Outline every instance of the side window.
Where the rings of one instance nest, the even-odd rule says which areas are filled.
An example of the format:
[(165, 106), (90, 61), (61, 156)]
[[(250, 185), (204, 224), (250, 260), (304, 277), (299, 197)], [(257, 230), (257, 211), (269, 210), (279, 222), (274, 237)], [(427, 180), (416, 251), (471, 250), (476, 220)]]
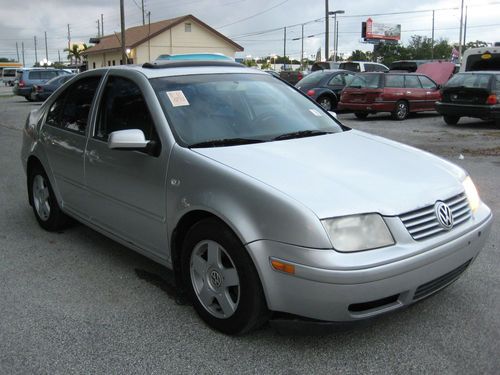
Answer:
[(404, 76), (402, 75), (386, 75), (385, 78), (385, 87), (388, 88), (403, 88), (404, 86)]
[(57, 76), (58, 75), (56, 71), (41, 71), (40, 74), (40, 78), (45, 80), (49, 80)]
[(387, 70), (383, 65), (377, 64), (371, 64), (373, 67), (373, 71), (378, 72), (386, 72)]
[(159, 138), (155, 129), (153, 121), (143, 96), (138, 86), (130, 80), (124, 78), (111, 76), (107, 81), (99, 108), (96, 131), (94, 137), (103, 141), (107, 141), (109, 134), (115, 131), (129, 129), (137, 129), (142, 130), (146, 139), (152, 141), (159, 142)]
[(495, 75), (495, 82), (494, 80), (495, 86), (495, 90), (497, 93), (497, 95), (500, 95), (500, 75)]
[(376, 71), (375, 66), (373, 64), (365, 63), (364, 65), (366, 73), (367, 72), (372, 72)]
[(345, 83), (344, 84), (343, 74), (336, 74), (336, 75), (332, 77), (328, 83), (328, 85), (334, 86), (335, 85), (339, 85), (343, 86)]
[(435, 83), (427, 77), (425, 76), (418, 76), (423, 88), (428, 89), (435, 89), (437, 88)]
[(93, 98), (99, 83), (100, 77), (88, 77), (79, 80), (73, 84), (59, 96), (49, 109), (47, 117), (46, 124), (81, 134), (85, 134), (90, 110)]
[(406, 75), (405, 78), (405, 87), (408, 88), (422, 88), (422, 87), (419, 80), (417, 76), (413, 75)]
[(355, 76), (356, 75), (350, 74), (344, 74), (345, 85), (349, 85), (352, 80)]
[(39, 71), (31, 71), (28, 76), (29, 78), (29, 80), (37, 80), (41, 79), (41, 72)]

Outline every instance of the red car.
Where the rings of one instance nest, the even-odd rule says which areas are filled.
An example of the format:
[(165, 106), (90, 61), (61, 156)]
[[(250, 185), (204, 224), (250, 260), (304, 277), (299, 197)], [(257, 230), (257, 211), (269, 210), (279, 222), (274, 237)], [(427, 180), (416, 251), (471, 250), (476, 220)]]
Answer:
[[(416, 73), (359, 73), (343, 90), (337, 109), (352, 110), (358, 118), (366, 118), (370, 113), (385, 112), (390, 112), (394, 120), (405, 120), (410, 112), (429, 111), (435, 110), (435, 102), (441, 99), (439, 85), (447, 81), (453, 72), (454, 63), (433, 63), (421, 65), (429, 76), (420, 73), (420, 66)], [(435, 81), (428, 76), (435, 77)]]

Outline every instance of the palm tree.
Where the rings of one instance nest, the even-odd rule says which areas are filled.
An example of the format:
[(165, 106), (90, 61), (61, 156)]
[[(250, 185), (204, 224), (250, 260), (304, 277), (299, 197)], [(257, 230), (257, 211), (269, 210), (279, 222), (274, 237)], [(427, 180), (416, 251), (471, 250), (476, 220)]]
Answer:
[(72, 48), (67, 48), (63, 50), (67, 52), (68, 52), (67, 58), (69, 59), (72, 64), (73, 58), (77, 64), (80, 61), (81, 57), (80, 48), (78, 44), (74, 44), (70, 47)]

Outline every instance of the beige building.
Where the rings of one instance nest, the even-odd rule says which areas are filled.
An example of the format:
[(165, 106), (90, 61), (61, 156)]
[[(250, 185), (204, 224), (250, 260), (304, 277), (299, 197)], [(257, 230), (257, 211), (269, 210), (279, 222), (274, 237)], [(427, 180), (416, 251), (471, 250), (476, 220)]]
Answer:
[[(220, 53), (234, 58), (236, 52), (243, 51), (243, 47), (231, 40), (192, 15), (187, 15), (181, 17), (130, 28), (125, 31), (125, 39), (129, 63), (140, 64), (153, 61), (161, 54), (206, 53)], [(115, 33), (101, 38), (99, 43), (84, 52), (87, 57), (88, 69), (91, 69), (122, 64), (121, 44), (120, 33)]]

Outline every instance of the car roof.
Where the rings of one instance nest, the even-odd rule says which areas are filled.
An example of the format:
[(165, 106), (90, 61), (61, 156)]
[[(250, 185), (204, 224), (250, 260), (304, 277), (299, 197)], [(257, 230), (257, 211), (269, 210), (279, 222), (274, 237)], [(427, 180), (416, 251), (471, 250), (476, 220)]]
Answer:
[(121, 71), (126, 70), (131, 71), (135, 71), (144, 75), (149, 79), (171, 76), (189, 75), (196, 74), (238, 73), (269, 75), (266, 72), (250, 68), (238, 63), (231, 61), (217, 60), (211, 61), (167, 61), (155, 64), (148, 63), (141, 65), (125, 65), (100, 68), (92, 71), (97, 71), (101, 70), (108, 71)]
[(459, 74), (487, 74), (496, 75), (500, 75), (500, 71), (496, 71), (492, 70), (493, 71), (468, 71), (456, 73)]

